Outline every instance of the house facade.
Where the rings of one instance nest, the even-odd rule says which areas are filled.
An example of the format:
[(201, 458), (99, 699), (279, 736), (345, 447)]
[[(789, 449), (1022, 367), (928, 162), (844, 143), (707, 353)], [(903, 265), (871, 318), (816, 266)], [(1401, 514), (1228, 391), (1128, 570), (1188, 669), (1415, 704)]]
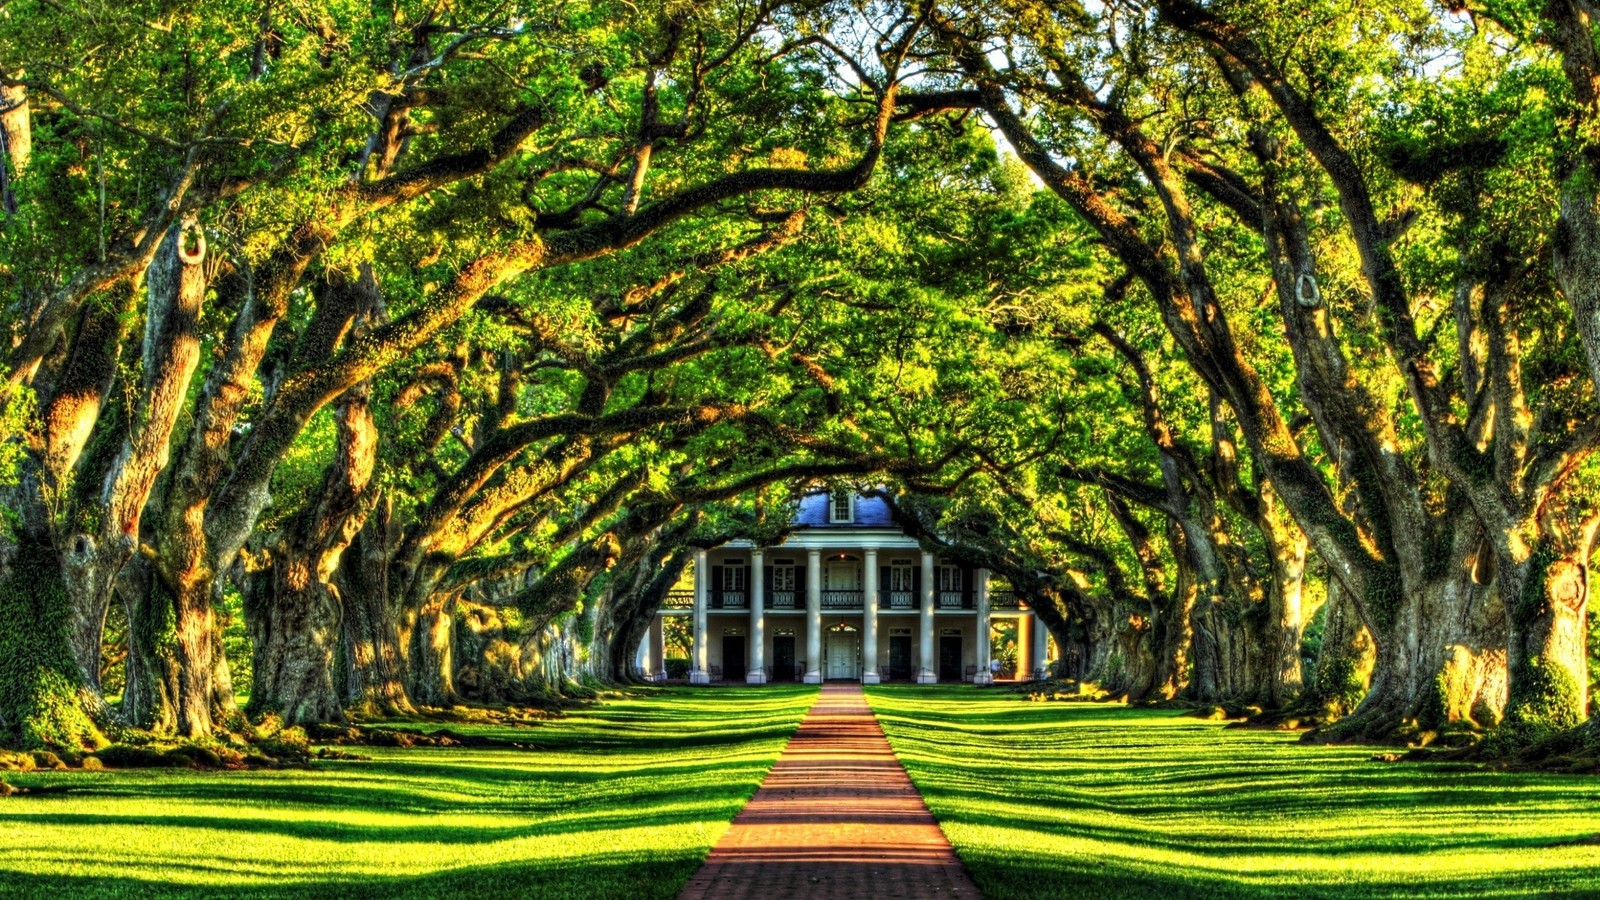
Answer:
[(693, 563), (693, 590), (670, 593), (641, 645), (636, 663), (646, 678), (666, 679), (661, 625), (668, 616), (693, 616), (690, 683), (852, 680), (870, 684), (888, 681), (991, 683), (991, 633), (996, 620), (1013, 619), (1017, 624), (1018, 678), (1043, 678), (1048, 650), (1048, 632), (1010, 590), (993, 590), (987, 569), (967, 567), (927, 552), (893, 523), (886, 503), (879, 498), (817, 491), (802, 498), (792, 532), (780, 545), (765, 548), (737, 541), (711, 551), (697, 551)]

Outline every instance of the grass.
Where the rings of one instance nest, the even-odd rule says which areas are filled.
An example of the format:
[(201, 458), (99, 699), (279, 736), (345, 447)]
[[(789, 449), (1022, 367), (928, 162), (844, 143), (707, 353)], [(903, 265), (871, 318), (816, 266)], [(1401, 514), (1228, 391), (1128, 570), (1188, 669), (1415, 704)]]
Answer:
[(1302, 746), (1294, 734), (1230, 729), (1175, 713), (1096, 704), (1029, 703), (1011, 694), (960, 687), (870, 687), (868, 696), (898, 755), (982, 891), (989, 898), (1335, 898), (1439, 898), (1600, 897), (1600, 778), (1510, 774), (1468, 768), (1373, 762), (1371, 748)]
[(0, 799), (0, 897), (307, 897), (374, 898), (473, 895), (542, 898), (671, 897), (679, 890), (754, 791), (815, 695), (814, 687), (668, 689), (634, 699), (611, 701), (532, 728), (455, 725), (455, 730), (536, 743), (540, 750), (436, 748), (353, 748), (373, 760), (319, 763), (312, 771), (201, 772), (160, 770), (12, 774), (17, 785), (71, 784), (69, 794)]

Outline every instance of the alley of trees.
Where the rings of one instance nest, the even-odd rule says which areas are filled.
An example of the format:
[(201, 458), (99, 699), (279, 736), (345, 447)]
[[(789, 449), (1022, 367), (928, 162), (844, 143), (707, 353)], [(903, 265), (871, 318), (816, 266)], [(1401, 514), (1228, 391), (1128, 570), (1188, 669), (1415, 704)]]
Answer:
[(245, 734), (264, 715), (302, 724), (468, 703), (522, 703), (632, 676), (633, 648), (697, 547), (782, 540), (797, 495), (811, 485), (880, 492), (928, 549), (993, 572), (1038, 610), (1062, 651), (1058, 673), (1133, 699), (1216, 704), (1315, 725), (1321, 739), (1485, 741), (1496, 753), (1584, 737), (1594, 676), (1589, 591), (1600, 498), (1600, 45), (1588, 1), (1146, 0), (1113, 3), (830, 0), (84, 3), (17, 0), (0, 6), (0, 279), (6, 337), (0, 374), (0, 743), (79, 750), (127, 727), (192, 739)]

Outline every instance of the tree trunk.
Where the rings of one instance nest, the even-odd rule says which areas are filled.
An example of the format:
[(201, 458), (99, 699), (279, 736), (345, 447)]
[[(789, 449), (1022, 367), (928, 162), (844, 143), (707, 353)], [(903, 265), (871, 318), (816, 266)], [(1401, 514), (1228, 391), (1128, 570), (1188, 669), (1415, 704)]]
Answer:
[(128, 684), (122, 706), (124, 715), (133, 725), (160, 733), (174, 733), (197, 739), (210, 735), (218, 719), (235, 709), (226, 667), (209, 579), (187, 582), (176, 589), (160, 575), (159, 567), (152, 566), (127, 581), (142, 587), (126, 603), (129, 621)]
[(395, 622), (380, 594), (370, 593), (360, 596), (343, 598), (343, 645), (345, 676), (342, 692), (343, 704), (354, 712), (368, 716), (396, 716), (414, 713), (415, 709), (406, 688), (405, 663)]
[[(1567, 167), (1572, 170), (1562, 182), (1559, 204), (1560, 211), (1553, 243), (1553, 268), (1557, 283), (1572, 309), (1576, 326), (1596, 391), (1600, 394), (1600, 196), (1596, 192), (1596, 171), (1585, 159), (1569, 160)], [(1575, 30), (1575, 40), (1592, 43), (1588, 23)], [(1569, 76), (1580, 82), (1588, 80), (1581, 74), (1572, 72), (1569, 67)]]
[[(19, 212), (15, 190), (16, 180), (25, 170), (31, 155), (31, 111), (26, 88), (20, 85), (0, 85), (0, 213), (9, 218)], [(18, 69), (12, 77), (20, 79), (23, 73)]]
[(1550, 534), (1544, 537), (1528, 559), (1520, 564), (1499, 563), (1499, 576), (1508, 608), (1508, 659), (1510, 686), (1506, 715), (1506, 725), (1526, 733), (1517, 736), (1523, 741), (1580, 725), (1587, 713), (1586, 693), (1589, 678), (1587, 586), (1588, 562), (1594, 547), (1595, 523), (1591, 522), (1570, 540), (1562, 541)]
[(341, 604), (332, 577), (345, 551), (364, 525), (371, 504), (368, 490), (375, 463), (377, 430), (368, 405), (369, 385), (362, 384), (343, 397), (337, 409), (339, 444), (316, 497), (292, 516), (267, 554), (269, 561), (245, 610), (255, 646), (255, 687), (250, 701), (253, 713), (272, 711), (290, 724), (344, 720), (332, 670), (340, 634)]
[(119, 575), (137, 550), (141, 517), (156, 481), (169, 462), (172, 430), (185, 406), (201, 353), (199, 326), (207, 285), (205, 270), (206, 244), (203, 234), (188, 222), (170, 227), (147, 271), (144, 333), (140, 361), (139, 394), (133, 400), (121, 446), (104, 477), (99, 491), (80, 502), (96, 506), (95, 514), (80, 517), (96, 526), (63, 539), (62, 571), (75, 608), (74, 646), (90, 687), (99, 690), (98, 673), (104, 624)]
[(254, 682), (249, 707), (252, 716), (271, 712), (288, 724), (305, 724), (343, 720), (342, 708), (333, 680), (333, 662), (341, 632), (341, 606), (331, 586), (314, 577), (307, 559), (286, 553), (275, 558), (270, 567), (247, 591), (246, 618), (253, 645)]
[(1179, 589), (1176, 595), (1164, 597), (1164, 603), (1156, 605), (1152, 610), (1151, 646), (1155, 659), (1155, 669), (1147, 699), (1171, 700), (1183, 691), (1193, 635), (1188, 625), (1194, 604), (1194, 590), (1189, 590), (1180, 577)]
[(210, 736), (220, 712), (215, 703), (223, 692), (217, 682), (217, 658), (220, 652), (219, 630), (209, 590), (183, 590), (176, 596), (174, 629), (178, 683), (176, 716), (178, 734), (188, 737), (196, 738)]
[[(1175, 537), (1174, 554), (1179, 558), (1180, 596), (1193, 596), (1189, 607), (1192, 671), (1186, 694), (1205, 703), (1222, 701), (1222, 651), (1217, 624), (1227, 600), (1226, 591), (1227, 579), (1224, 574), (1218, 538), (1200, 523), (1189, 519), (1180, 519), (1169, 532)], [(1182, 584), (1186, 577), (1189, 583), (1186, 591)]]
[(170, 594), (159, 588), (149, 568), (140, 566), (126, 580), (134, 586), (125, 596), (126, 616), (129, 624), (125, 687), (121, 706), (123, 717), (133, 726), (161, 733), (171, 733), (176, 730), (177, 674), (170, 641), (174, 605)]
[(1268, 631), (1264, 652), (1268, 692), (1265, 699), (1274, 707), (1285, 707), (1297, 700), (1304, 687), (1301, 654), (1301, 645), (1305, 622), (1303, 604), (1304, 582), (1308, 545), (1296, 528), (1292, 535), (1269, 535), (1268, 547), (1272, 560), (1273, 577), (1269, 586)]
[(345, 708), (365, 716), (393, 716), (413, 714), (416, 710), (406, 690), (405, 664), (395, 611), (388, 598), (387, 536), (391, 510), (388, 501), (380, 501), (366, 528), (356, 536), (335, 577), (343, 607), (342, 664), (344, 676), (340, 690)]
[(1442, 575), (1403, 593), (1385, 621), (1381, 608), (1368, 611), (1375, 650), (1375, 663), (1370, 691), (1353, 714), (1324, 731), (1322, 738), (1340, 739), (1413, 740), (1427, 738), (1419, 732), (1434, 732), (1452, 727), (1491, 727), (1499, 723), (1505, 704), (1507, 687), (1505, 610), (1496, 586), (1475, 584), (1470, 563), (1480, 538), (1475, 521), (1458, 528)]
[(410, 695), (419, 706), (450, 707), (459, 701), (454, 682), (453, 632), (456, 597), (453, 593), (440, 593), (428, 598), (414, 614), (408, 628), (402, 628), (402, 640), (409, 634), (408, 668)]
[(1354, 602), (1336, 581), (1328, 580), (1322, 640), (1317, 663), (1313, 699), (1318, 704), (1318, 713), (1330, 720), (1345, 716), (1357, 708), (1368, 692), (1375, 663), (1375, 651), (1370, 633), (1361, 622)]
[[(1096, 675), (1101, 687), (1114, 694), (1124, 694), (1130, 702), (1151, 697), (1156, 684), (1156, 661), (1151, 649), (1151, 629), (1148, 622), (1135, 622), (1131, 617), (1121, 616), (1121, 626), (1113, 637), (1113, 649), (1106, 659), (1105, 665)], [(1019, 660), (1023, 649), (1019, 645)]]
[(97, 693), (85, 684), (71, 645), (71, 607), (55, 554), (44, 536), (24, 532), (12, 553), (0, 582), (0, 741), (24, 748), (91, 749), (105, 742), (93, 719), (104, 711)]

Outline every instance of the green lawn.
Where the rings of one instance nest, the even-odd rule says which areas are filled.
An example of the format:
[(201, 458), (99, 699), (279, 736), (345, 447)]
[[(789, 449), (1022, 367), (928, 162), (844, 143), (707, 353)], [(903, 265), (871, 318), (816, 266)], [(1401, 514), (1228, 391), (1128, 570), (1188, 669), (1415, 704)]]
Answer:
[(660, 690), (655, 696), (613, 702), (530, 728), (456, 727), (460, 730), (536, 743), (541, 750), (354, 748), (373, 760), (318, 763), (314, 771), (198, 772), (159, 770), (11, 774), (16, 785), (70, 784), (69, 794), (0, 799), (0, 897), (319, 897), (360, 898), (468, 896), (671, 898), (697, 867), (762, 779), (816, 693), (811, 687)]
[(1505, 774), (1463, 768), (1372, 762), (1372, 748), (1301, 746), (1294, 734), (1237, 730), (1164, 711), (1137, 710), (1115, 705), (1025, 702), (1010, 694), (971, 688), (869, 687), (869, 698), (902, 761), (987, 898), (1297, 898), (1439, 898), (1600, 897), (1600, 778)]

